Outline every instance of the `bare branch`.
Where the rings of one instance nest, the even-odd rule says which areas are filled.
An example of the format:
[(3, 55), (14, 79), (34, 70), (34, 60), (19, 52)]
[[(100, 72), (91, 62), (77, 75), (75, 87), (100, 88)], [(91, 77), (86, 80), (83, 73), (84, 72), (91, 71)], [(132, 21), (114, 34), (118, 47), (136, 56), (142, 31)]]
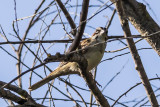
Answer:
[[(124, 96), (124, 95), (128, 95), (126, 94), (131, 91), (133, 89), (141, 84), (144, 84), (141, 82), (137, 83), (135, 84), (137, 85), (135, 85), (130, 88), (120, 96), (119, 97), (114, 103), (112, 106), (114, 106), (114, 104), (118, 102), (118, 100)], [(151, 81), (155, 80), (160, 79), (160, 78), (153, 78), (148, 80)]]
[[(23, 99), (32, 100), (33, 100), (29, 94), (27, 93), (28, 92), (14, 85), (9, 84), (7, 87), (4, 87), (10, 90), (15, 92), (23, 97)], [(0, 81), (0, 87), (4, 86), (6, 83), (7, 85), (7, 83)]]
[[(43, 105), (37, 104), (27, 92), (28, 91), (23, 90), (20, 88), (16, 86), (9, 84), (9, 85), (4, 88), (6, 88), (10, 90), (5, 90), (2, 88), (0, 88), (0, 97), (2, 97), (6, 99), (8, 99), (17, 103), (21, 106), (23, 105), (23, 107), (32, 106), (45, 107)], [(0, 81), (0, 87), (4, 86), (6, 83), (7, 85), (7, 83)], [(12, 93), (11, 91), (13, 91), (20, 95), (21, 97), (18, 96)]]
[(46, 64), (46, 62), (43, 63), (32, 68), (22, 73), (12, 80), (8, 83), (2, 86), (0, 89), (3, 88), (8, 87), (9, 83), (10, 84), (21, 77), (25, 74), (31, 71), (33, 71), (33, 70), (38, 68)]
[[(138, 53), (135, 45), (133, 39), (127, 39), (128, 45), (133, 58), (135, 63), (135, 68), (138, 72), (142, 82), (144, 86), (148, 97), (152, 106), (157, 107), (158, 107), (158, 103), (152, 88), (149, 81), (144, 69), (144, 68), (139, 55)], [(122, 5), (121, 6), (122, 2), (120, 1), (119, 1), (115, 4), (116, 6), (117, 12), (118, 12), (122, 28), (124, 32), (124, 36), (127, 37), (131, 37), (131, 33), (130, 31), (128, 22), (126, 18), (125, 17), (124, 9)]]
[(23, 99), (16, 95), (12, 93), (8, 90), (0, 89), (0, 97), (7, 99), (8, 99), (15, 102), (19, 104), (23, 104), (27, 102), (27, 100)]
[[(151, 34), (155, 32), (160, 31), (160, 27), (159, 26), (152, 18), (149, 14), (146, 9), (146, 6), (141, 3), (140, 3), (135, 0), (122, 0), (123, 5), (125, 14), (127, 19), (128, 19), (139, 32), (142, 35), (140, 36), (145, 36)], [(157, 35), (153, 37), (145, 38), (147, 41), (157, 53), (160, 57), (160, 34), (157, 34)], [(109, 0), (113, 2), (116, 0)]]
[(78, 46), (82, 37), (85, 27), (86, 23), (85, 19), (86, 20), (87, 19), (88, 9), (89, 4), (89, 0), (83, 0), (82, 8), (81, 13), (80, 20), (80, 24), (78, 25), (80, 25), (76, 34), (75, 38), (73, 42), (69, 48), (68, 52), (70, 52), (76, 49)]
[(111, 17), (107, 26), (106, 25), (106, 29), (110, 29), (109, 28), (111, 24), (111, 22), (112, 22), (116, 12), (116, 9), (114, 9)]
[(75, 37), (76, 33), (76, 26), (72, 18), (67, 10), (61, 1), (62, 0), (56, 0), (56, 1), (63, 12), (69, 23), (72, 29), (72, 32), (71, 32)]
[(107, 100), (104, 96), (99, 89), (96, 84), (96, 82), (93, 78), (91, 73), (90, 72), (86, 72), (87, 62), (88, 61), (85, 62), (84, 60), (82, 64), (81, 62), (80, 65), (82, 71), (81, 72), (81, 76), (83, 77), (87, 84), (93, 94), (95, 98), (101, 106), (102, 107), (110, 107), (110, 106)]
[[(90, 72), (86, 72), (87, 62), (87, 60), (83, 57), (78, 54), (73, 54), (74, 53), (69, 54), (63, 55), (61, 55), (58, 53), (54, 56), (52, 56), (44, 60), (48, 62), (49, 61), (50, 61), (54, 62), (58, 60), (59, 61), (66, 61), (73, 62), (71, 61), (77, 62), (79, 63), (81, 70), (80, 74), (81, 74), (84, 79), (87, 83), (91, 91), (95, 97), (96, 99), (102, 107), (110, 107), (109, 103), (107, 101), (101, 92), (96, 85), (96, 83), (94, 79), (93, 79), (91, 74)], [(70, 54), (72, 54), (74, 55), (70, 56), (72, 55)]]

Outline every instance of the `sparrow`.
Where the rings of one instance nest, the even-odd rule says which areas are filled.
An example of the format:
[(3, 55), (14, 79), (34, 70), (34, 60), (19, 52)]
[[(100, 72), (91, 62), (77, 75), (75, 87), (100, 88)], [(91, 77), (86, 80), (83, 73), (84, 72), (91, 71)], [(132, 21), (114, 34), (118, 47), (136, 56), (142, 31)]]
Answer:
[[(102, 58), (103, 57), (106, 46), (106, 42), (108, 38), (107, 33), (107, 32), (106, 28), (100, 27), (96, 29), (96, 30), (91, 37), (82, 41), (81, 40), (80, 46), (82, 50), (84, 49), (85, 50), (81, 52), (83, 53), (82, 54), (86, 59), (88, 63), (88, 65), (86, 71), (87, 72), (88, 72), (98, 65)], [(79, 74), (80, 76), (80, 68), (78, 63), (76, 62), (70, 62), (64, 63), (62, 62), (59, 66), (46, 77), (40, 81), (34, 84), (30, 87), (29, 88), (30, 91), (32, 91), (42, 86), (52, 80), (60, 76), (62, 76), (72, 74)], [(89, 48), (86, 48), (87, 47)]]

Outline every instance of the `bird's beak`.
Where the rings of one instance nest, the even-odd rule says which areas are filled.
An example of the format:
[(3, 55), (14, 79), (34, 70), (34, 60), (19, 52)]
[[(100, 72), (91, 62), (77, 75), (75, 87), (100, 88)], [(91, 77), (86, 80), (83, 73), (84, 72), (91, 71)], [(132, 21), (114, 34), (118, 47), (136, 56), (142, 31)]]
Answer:
[(106, 34), (108, 34), (108, 30), (105, 26), (103, 29), (105, 30)]
[[(103, 27), (104, 32), (105, 30), (106, 35), (107, 35), (108, 35), (108, 29), (105, 27)], [(108, 37), (107, 36), (105, 37), (105, 41), (107, 41)]]
[(99, 27), (102, 29), (106, 31), (107, 29), (104, 27)]
[(106, 31), (107, 29), (104, 27), (103, 29)]

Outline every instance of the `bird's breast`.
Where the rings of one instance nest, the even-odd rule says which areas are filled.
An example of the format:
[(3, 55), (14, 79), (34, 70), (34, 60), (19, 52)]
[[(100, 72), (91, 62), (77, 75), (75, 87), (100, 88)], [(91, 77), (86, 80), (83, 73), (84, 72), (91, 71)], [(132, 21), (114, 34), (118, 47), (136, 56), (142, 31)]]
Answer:
[(95, 49), (89, 50), (88, 51), (88, 52), (84, 55), (88, 62), (87, 71), (90, 71), (91, 70), (98, 65), (102, 58), (104, 53), (104, 49), (105, 49), (104, 47), (103, 50), (96, 49), (95, 51)]

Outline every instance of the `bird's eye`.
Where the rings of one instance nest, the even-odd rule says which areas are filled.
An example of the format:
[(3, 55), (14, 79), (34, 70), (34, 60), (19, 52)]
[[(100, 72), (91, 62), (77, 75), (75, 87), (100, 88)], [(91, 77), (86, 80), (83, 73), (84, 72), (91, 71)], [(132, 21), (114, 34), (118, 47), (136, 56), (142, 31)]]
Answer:
[(101, 30), (96, 30), (95, 34), (98, 34), (100, 31)]

